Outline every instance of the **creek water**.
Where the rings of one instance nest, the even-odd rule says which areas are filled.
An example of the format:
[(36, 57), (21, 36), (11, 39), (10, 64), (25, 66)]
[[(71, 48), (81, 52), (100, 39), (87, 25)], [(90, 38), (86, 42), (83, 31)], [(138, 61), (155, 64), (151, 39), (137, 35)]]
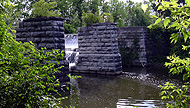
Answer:
[[(70, 82), (71, 86), (70, 87), (70, 92), (68, 96), (68, 99), (62, 101), (62, 106), (65, 107), (65, 106), (79, 108), (132, 108), (136, 107), (141, 108), (165, 108), (165, 103), (167, 102), (162, 101), (160, 95), (159, 96), (160, 90), (159, 85), (163, 85), (167, 82), (171, 82), (175, 84), (176, 85), (181, 85), (181, 82), (179, 80), (171, 79), (168, 75), (168, 70), (160, 69), (151, 69), (135, 67), (133, 68), (128, 68), (122, 70), (125, 72), (121, 75), (117, 76), (91, 75), (93, 74), (81, 74), (79, 75), (83, 77), (79, 79), (72, 79)], [(70, 64), (71, 67), (77, 61), (78, 57), (78, 52), (72, 50), (78, 48), (78, 38), (73, 36), (68, 35), (67, 37), (66, 35), (66, 41), (67, 43), (65, 45), (67, 49), (66, 52), (66, 57)], [(71, 55), (74, 54), (76, 55)]]
[(71, 107), (82, 108), (132, 108), (136, 107), (141, 108), (165, 108), (165, 102), (161, 100), (161, 98), (159, 94), (160, 92), (160, 88), (158, 87), (161, 83), (163, 85), (164, 83), (168, 81), (176, 84), (180, 84), (179, 80), (172, 79), (168, 76), (167, 71), (160, 69), (161, 70), (157, 69), (156, 70), (152, 69), (141, 68), (137, 67), (139, 68), (127, 68), (123, 74), (118, 76), (114, 76), (94, 75), (85, 74), (79, 75), (83, 77), (79, 79), (75, 79), (71, 80), (70, 95), (68, 96), (69, 98), (63, 101), (63, 106), (66, 105)]

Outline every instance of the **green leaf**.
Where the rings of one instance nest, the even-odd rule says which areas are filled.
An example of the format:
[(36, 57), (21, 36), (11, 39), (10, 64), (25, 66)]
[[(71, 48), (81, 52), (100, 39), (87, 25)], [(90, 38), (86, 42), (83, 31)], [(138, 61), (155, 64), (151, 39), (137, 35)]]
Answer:
[[(184, 21), (186, 25), (190, 25), (190, 21)], [(186, 26), (186, 28), (187, 28), (187, 27)]]
[(56, 87), (60, 86), (60, 84), (58, 83), (58, 84), (53, 85)]
[(175, 96), (171, 95), (171, 98), (174, 99), (174, 97)]
[(156, 15), (152, 15), (152, 18), (158, 18)]
[(58, 60), (56, 60), (57, 64), (60, 64), (60, 61)]
[(178, 25), (178, 21), (175, 21), (174, 23), (169, 26), (169, 28), (172, 27), (176, 27)]
[(185, 50), (186, 50), (190, 47), (188, 46), (182, 45), (182, 49)]
[(170, 38), (171, 39), (171, 43), (175, 43), (174, 44), (178, 41), (178, 34), (177, 33), (173, 33)]
[(170, 3), (171, 2), (166, 1), (162, 1), (162, 5), (164, 5), (164, 7), (169, 7)]
[(186, 21), (190, 22), (190, 18)]
[(163, 91), (159, 94), (162, 95), (166, 94), (166, 91)]
[(66, 89), (69, 90), (69, 87), (67, 85)]
[(189, 36), (185, 29), (182, 30), (182, 31), (184, 39), (185, 43), (189, 37)]
[(159, 22), (163, 19), (159, 18), (158, 18), (154, 24), (156, 24), (161, 23)]
[(163, 9), (163, 7), (164, 6), (160, 5), (157, 10), (158, 11)]
[(165, 17), (164, 24), (165, 29), (166, 27), (170, 22), (170, 19), (166, 18)]
[(168, 98), (166, 96), (162, 96), (161, 99), (163, 100)]
[(41, 93), (39, 91), (35, 91), (35, 94), (40, 95)]

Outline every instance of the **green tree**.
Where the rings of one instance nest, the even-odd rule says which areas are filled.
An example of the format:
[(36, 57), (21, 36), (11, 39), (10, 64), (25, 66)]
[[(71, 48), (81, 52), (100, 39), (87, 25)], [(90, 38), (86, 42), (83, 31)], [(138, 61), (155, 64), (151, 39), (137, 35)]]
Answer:
[[(22, 18), (26, 18), (30, 17), (31, 13), (30, 10), (31, 12), (32, 6), (33, 4), (39, 1), (40, 0), (10, 0), (11, 3), (14, 4), (14, 7), (10, 8), (13, 10), (12, 15), (10, 15), (14, 20), (18, 20), (16, 19), (21, 20)], [(18, 17), (14, 17), (12, 16), (16, 16)]]
[[(184, 85), (180, 88), (179, 88), (171, 83), (167, 82), (164, 86), (161, 86), (161, 91), (162, 89), (161, 96), (162, 94), (162, 99), (167, 99), (172, 100), (176, 103), (172, 104), (173, 103), (167, 103), (166, 107), (171, 108), (175, 107), (178, 108), (186, 108), (190, 107), (190, 96), (186, 93), (189, 91), (190, 75), (190, 70), (189, 66), (190, 62), (189, 63), (190, 59), (189, 57), (181, 58), (178, 56), (175, 55), (175, 54), (167, 58), (171, 61), (164, 64), (169, 68), (171, 73), (174, 74), (181, 74), (183, 75)], [(168, 10), (172, 13), (167, 17), (164, 16), (166, 15), (162, 15), (158, 17), (158, 19), (157, 16), (153, 16), (157, 18), (155, 25), (156, 24), (160, 22), (163, 22), (164, 27), (167, 28), (173, 28), (177, 31), (179, 31), (177, 33), (173, 33), (171, 37), (170, 38), (172, 43), (176, 43), (179, 41), (180, 37), (183, 37), (184, 42), (186, 43), (189, 41), (190, 37), (190, 33), (189, 29), (190, 23), (190, 17), (189, 19), (190, 13), (190, 2), (189, 0), (185, 0), (185, 4), (178, 4), (178, 0), (164, 1), (160, 2), (157, 0), (157, 5), (159, 5), (157, 9), (157, 11), (163, 11)], [(189, 49), (190, 45), (182, 45), (183, 50), (185, 50)], [(161, 3), (162, 5), (159, 4)]]
[(124, 18), (128, 17), (127, 16), (127, 13), (125, 11), (125, 3), (122, 1), (115, 0), (111, 0), (110, 3), (110, 12), (112, 15), (115, 23), (116, 22), (117, 22), (119, 27), (121, 27), (125, 26), (125, 23)]
[(102, 3), (102, 7), (101, 11), (106, 13), (110, 13), (110, 9), (109, 2), (107, 2), (103, 1)]
[[(148, 7), (146, 10), (147, 11), (143, 11), (141, 7), (142, 5), (142, 3), (137, 3), (131, 2), (130, 0), (127, 2), (127, 6), (126, 11), (128, 12), (127, 15), (128, 15), (126, 19), (127, 25), (130, 26), (147, 26), (151, 24), (152, 24), (152, 19), (150, 14), (151, 12), (151, 8), (149, 5)], [(146, 3), (148, 6), (149, 4), (150, 3)]]
[(127, 0), (125, 4), (123, 1), (113, 0), (111, 0), (110, 3), (110, 12), (113, 16), (114, 22), (117, 22), (118, 23), (118, 27), (129, 26), (147, 26), (151, 24), (152, 23), (152, 19), (150, 15), (151, 11), (151, 7), (149, 6), (147, 10), (144, 12), (141, 7), (142, 3), (135, 3), (130, 0)]
[(56, 0), (57, 4), (57, 9), (59, 9), (61, 13), (60, 17), (61, 16), (66, 18), (70, 18), (69, 19), (73, 17), (75, 13), (73, 4), (73, 0)]
[(78, 17), (77, 11), (74, 15), (74, 16), (69, 22), (65, 21), (64, 25), (65, 31), (66, 34), (75, 33), (77, 33), (77, 28), (80, 27), (81, 23)]
[(100, 14), (97, 12), (94, 14), (90, 12), (87, 13), (83, 12), (82, 21), (83, 19), (83, 25), (84, 27), (89, 26), (91, 26), (95, 23), (102, 23), (109, 22), (113, 22), (113, 16), (111, 14), (103, 12), (104, 13)]
[[(83, 11), (85, 8), (85, 0), (73, 0), (74, 11), (78, 13), (78, 17), (80, 21), (81, 23), (82, 21), (82, 15)], [(79, 25), (82, 26), (82, 23)]]
[[(64, 24), (65, 32), (67, 34), (71, 33), (75, 33), (77, 32), (77, 28), (80, 27), (82, 22), (81, 21), (79, 18), (79, 14), (77, 10), (81, 10), (76, 8), (79, 6), (75, 6), (78, 4), (73, 2), (78, 2), (74, 0), (56, 0), (57, 4), (57, 8), (56, 9), (60, 10), (61, 15), (59, 16), (66, 18), (66, 20)], [(86, 6), (85, 7), (85, 3), (83, 3), (84, 8), (83, 6), (82, 10), (85, 10)]]
[(32, 11), (32, 15), (30, 16), (35, 17), (46, 17), (55, 16), (59, 16), (59, 11), (57, 10), (51, 10), (57, 7), (57, 3), (55, 2), (46, 2), (43, 0), (41, 0), (33, 4), (32, 8), (33, 10)]
[(101, 20), (102, 18), (103, 22), (113, 22), (113, 16), (111, 14), (103, 12), (101, 15)]
[(90, 12), (87, 13), (83, 12), (82, 21), (83, 19), (83, 26), (86, 26), (84, 27), (89, 26), (90, 26), (94, 24), (95, 23), (99, 23), (103, 22), (103, 21), (100, 15), (99, 14), (99, 13), (94, 14)]
[(99, 7), (101, 2), (99, 1), (101, 0), (90, 0), (87, 2), (91, 2), (89, 3), (90, 5), (89, 6), (89, 10), (94, 14), (97, 12), (99, 12)]
[[(157, 15), (161, 16), (165, 16), (166, 17), (170, 15), (172, 13), (168, 10), (164, 10), (160, 11), (162, 10), (157, 10), (158, 8), (161, 4), (160, 2), (163, 1), (172, 1), (170, 0), (160, 0), (158, 4), (158, 2), (155, 1), (157, 0), (149, 0), (150, 3), (151, 1), (151, 7), (153, 8), (154, 12), (156, 12)], [(178, 0), (178, 2), (176, 3), (181, 4), (179, 3), (185, 4), (185, 0)]]

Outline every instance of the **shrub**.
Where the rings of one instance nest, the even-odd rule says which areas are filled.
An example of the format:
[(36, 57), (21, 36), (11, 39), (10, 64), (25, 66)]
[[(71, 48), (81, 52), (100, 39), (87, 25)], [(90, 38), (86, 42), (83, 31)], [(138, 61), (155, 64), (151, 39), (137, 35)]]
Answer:
[(12, 34), (8, 32), (11, 26), (10, 26), (5, 23), (5, 19), (7, 15), (5, 10), (11, 5), (8, 1), (9, 0), (1, 2), (1, 6), (5, 9), (0, 11), (0, 108), (23, 108), (27, 107), (31, 108), (48, 107), (59, 107), (60, 99), (54, 97), (51, 93), (58, 93), (55, 87), (59, 86), (59, 81), (55, 79), (54, 73), (60, 71), (58, 70), (64, 66), (61, 66), (56, 68), (55, 65), (59, 64), (59, 61), (55, 62), (51, 62), (54, 61), (63, 59), (63, 53), (58, 50), (54, 50), (51, 52), (45, 52), (46, 47), (39, 50), (35, 48), (32, 42), (20, 43), (15, 40)]
[(71, 24), (67, 24), (65, 21), (64, 26), (65, 30), (65, 34), (76, 33), (77, 31), (77, 29)]
[(113, 16), (111, 14), (107, 13), (105, 13), (105, 12), (100, 15), (99, 14), (97, 11), (95, 14), (94, 14), (90, 12), (87, 13), (83, 12), (82, 20), (83, 22), (83, 26), (90, 26), (94, 24), (95, 23), (100, 23), (109, 22), (113, 22)]
[(80, 25), (81, 23), (80, 19), (78, 17), (78, 13), (77, 11), (74, 15), (74, 16), (71, 20), (67, 21), (66, 20), (64, 24), (65, 32), (66, 34), (77, 33), (77, 29)]
[(89, 12), (87, 13), (83, 12), (82, 18), (83, 26), (86, 26), (84, 27), (89, 26), (90, 26), (94, 24), (95, 23), (99, 23), (103, 22), (100, 15), (98, 13), (94, 14)]
[(103, 22), (114, 22), (113, 16), (109, 13), (107, 13), (103, 12), (101, 16), (103, 20)]

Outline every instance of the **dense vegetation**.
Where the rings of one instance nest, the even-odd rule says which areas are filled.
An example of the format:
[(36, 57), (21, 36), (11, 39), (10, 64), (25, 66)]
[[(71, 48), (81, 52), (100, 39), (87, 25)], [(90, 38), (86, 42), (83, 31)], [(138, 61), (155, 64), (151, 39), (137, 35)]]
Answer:
[[(58, 66), (59, 64), (58, 59), (61, 60), (63, 59), (63, 51), (55, 50), (53, 48), (52, 52), (45, 52), (46, 48), (42, 48), (41, 50), (36, 49), (32, 42), (24, 42), (26, 43), (17, 42), (13, 33), (14, 30), (11, 29), (11, 23), (7, 21), (13, 17), (8, 14), (14, 6), (7, 0), (1, 0), (0, 8), (0, 66), (0, 108), (23, 108), (27, 107), (31, 108), (48, 107), (59, 107), (60, 99), (55, 97), (50, 93), (58, 93), (55, 87), (59, 86), (59, 80), (56, 80), (54, 73), (59, 71), (64, 66)], [(52, 62), (52, 60), (56, 61), (58, 62)]]
[[(163, 21), (164, 27), (167, 29), (172, 28), (176, 30), (177, 32), (172, 34), (170, 38), (171, 39), (171, 43), (175, 43), (174, 44), (180, 41), (183, 41), (182, 49), (184, 50), (188, 50), (190, 46), (189, 41), (190, 37), (190, 33), (189, 29), (190, 25), (190, 2), (189, 0), (185, 0), (185, 2), (179, 4), (178, 2), (180, 2), (178, 0), (164, 1), (160, 2), (157, 0), (157, 6), (158, 6), (157, 10), (161, 12), (165, 12), (168, 14), (160, 14), (159, 17), (155, 16), (157, 18), (158, 18), (155, 23), (156, 24)], [(169, 68), (171, 73), (174, 74), (178, 74), (176, 75), (182, 74), (184, 83), (185, 84), (181, 87), (177, 87), (177, 86), (173, 84), (168, 82), (163, 86), (161, 86), (161, 88), (162, 92), (160, 94), (162, 95), (162, 99), (169, 100), (173, 100), (174, 103), (167, 103), (166, 107), (167, 106), (169, 108), (174, 108), (172, 107), (179, 108), (189, 108), (190, 106), (190, 97), (188, 94), (189, 90), (190, 76), (190, 70), (189, 66), (190, 60), (189, 56), (184, 56), (181, 59), (179, 56), (174, 53), (172, 56), (167, 57), (170, 62), (165, 63), (165, 66)], [(190, 54), (190, 51), (189, 53), (188, 55)]]
[(55, 2), (45, 2), (44, 0), (40, 0), (40, 1), (33, 4), (32, 9), (33, 9), (32, 12), (31, 16), (34, 17), (49, 17), (52, 16), (50, 17), (56, 16), (54, 17), (59, 16), (59, 11), (57, 10), (51, 10), (57, 7), (57, 3)]

